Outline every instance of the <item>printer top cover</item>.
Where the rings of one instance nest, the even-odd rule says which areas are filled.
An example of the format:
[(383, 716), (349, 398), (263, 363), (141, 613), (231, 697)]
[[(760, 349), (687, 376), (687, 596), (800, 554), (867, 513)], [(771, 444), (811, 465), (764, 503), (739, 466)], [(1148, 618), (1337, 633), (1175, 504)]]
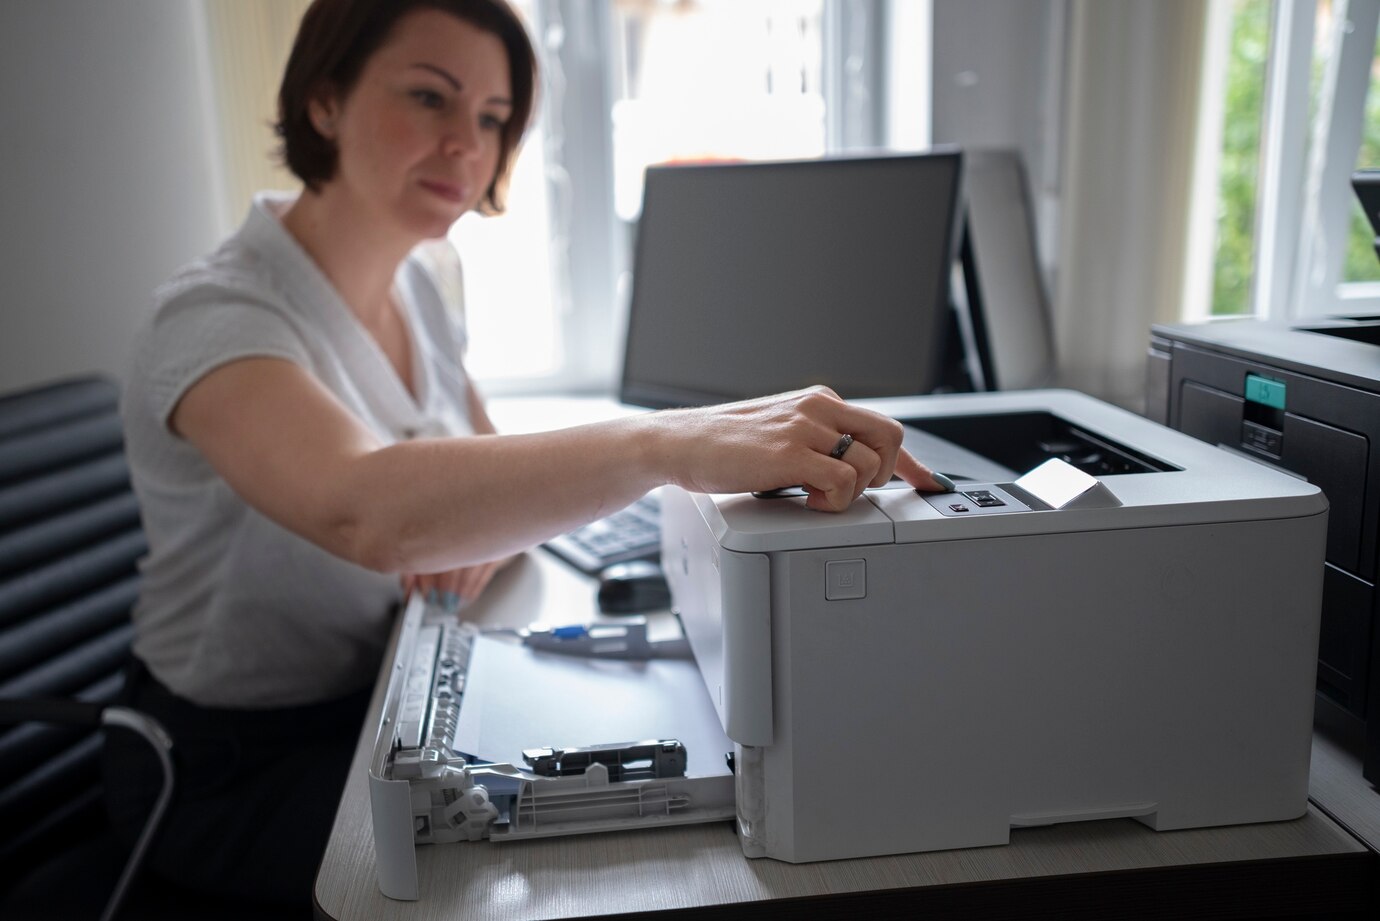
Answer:
[[(1146, 472), (1121, 474), (1103, 481), (1111, 495), (1057, 509), (1028, 502), (1029, 508), (969, 509), (977, 514), (945, 514), (947, 498), (904, 489), (870, 490), (848, 510), (837, 514), (820, 514), (804, 509), (804, 497), (759, 498), (745, 495), (717, 496), (700, 502), (722, 549), (756, 553), (869, 544), (922, 542), (1314, 515), (1328, 508), (1319, 488), (1074, 391), (1047, 390), (945, 397), (891, 398), (858, 402), (903, 421), (931, 424), (949, 419), (961, 420), (990, 440), (1000, 441), (1008, 419), (1021, 413), (1050, 415), (1114, 448), (1134, 451)], [(1018, 478), (1029, 471), (1006, 469), (974, 451), (955, 451), (953, 445), (912, 430), (906, 444), (927, 465), (956, 479), (958, 497), (974, 485)]]

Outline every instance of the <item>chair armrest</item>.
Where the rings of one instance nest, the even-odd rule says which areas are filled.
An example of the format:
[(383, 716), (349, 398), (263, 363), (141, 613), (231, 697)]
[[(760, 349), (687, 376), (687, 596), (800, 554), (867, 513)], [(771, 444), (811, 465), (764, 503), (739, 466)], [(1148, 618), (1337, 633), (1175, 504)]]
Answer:
[(102, 915), (102, 921), (111, 921), (116, 916), (161, 824), (172, 797), (174, 782), (174, 770), (171, 755), (173, 741), (160, 722), (145, 714), (126, 707), (58, 698), (32, 697), (28, 698), (0, 698), (0, 725), (29, 722), (48, 722), (92, 728), (114, 726), (133, 731), (147, 742), (158, 759), (163, 780), (159, 794)]

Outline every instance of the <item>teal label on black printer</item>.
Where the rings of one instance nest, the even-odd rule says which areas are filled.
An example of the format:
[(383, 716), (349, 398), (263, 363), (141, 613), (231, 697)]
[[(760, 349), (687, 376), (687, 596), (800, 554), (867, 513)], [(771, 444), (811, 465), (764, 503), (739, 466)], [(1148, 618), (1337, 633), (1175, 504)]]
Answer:
[(1245, 400), (1258, 403), (1280, 410), (1285, 409), (1285, 403), (1286, 385), (1282, 382), (1251, 373), (1245, 377)]
[(1250, 373), (1245, 378), (1245, 401), (1243, 405), (1242, 436), (1241, 446), (1277, 459), (1282, 456), (1286, 390), (1285, 382)]

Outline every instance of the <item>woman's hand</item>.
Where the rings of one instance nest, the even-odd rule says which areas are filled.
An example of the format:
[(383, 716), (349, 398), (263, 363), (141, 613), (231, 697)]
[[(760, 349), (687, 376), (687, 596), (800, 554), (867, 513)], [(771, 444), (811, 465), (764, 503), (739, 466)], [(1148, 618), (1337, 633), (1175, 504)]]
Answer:
[[(838, 512), (848, 507), (868, 486), (882, 486), (895, 474), (921, 490), (946, 491), (952, 488), (900, 447), (904, 430), (899, 422), (882, 415), (847, 404), (828, 388), (819, 387), (737, 403), (660, 413), (661, 435), (651, 450), (663, 453), (650, 459), (654, 465), (672, 472), (672, 482), (697, 492), (746, 492), (801, 484), (808, 494), (807, 507)], [(852, 436), (851, 445), (841, 441), (843, 435)]]
[(510, 556), (502, 559), (437, 573), (420, 574), (410, 573), (402, 575), (402, 585), (405, 599), (415, 593), (423, 595), (449, 612), (455, 612), (464, 604), (472, 601), (482, 593), (496, 574), (516, 557)]

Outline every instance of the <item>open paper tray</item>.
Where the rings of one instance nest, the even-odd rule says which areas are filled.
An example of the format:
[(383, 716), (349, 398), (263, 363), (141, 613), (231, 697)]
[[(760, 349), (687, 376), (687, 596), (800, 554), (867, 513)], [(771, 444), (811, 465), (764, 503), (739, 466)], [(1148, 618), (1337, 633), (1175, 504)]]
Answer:
[[(455, 736), (457, 748), (487, 762), (433, 779), (396, 777), (394, 758), (400, 714), (418, 703), (418, 679), (410, 666), (429, 608), (415, 597), (405, 611), (370, 766), (370, 792), (379, 888), (390, 899), (419, 898), (415, 849), (424, 829), (429, 833), (435, 795), (444, 786), (449, 812), (458, 816), (469, 804), (460, 802), (471, 783), (494, 791), (495, 798), (516, 795), (507, 824), (478, 821), (446, 828), (448, 840), (499, 841), (727, 820), (735, 817), (734, 781), (724, 756), (734, 748), (725, 736), (694, 661), (659, 659), (645, 662), (582, 658), (532, 650), (505, 638), (478, 636), (470, 660)], [(532, 748), (583, 746), (646, 739), (677, 739), (687, 747), (686, 776), (610, 782), (601, 766), (569, 777), (537, 777), (524, 768), (521, 751)], [(440, 769), (439, 757), (428, 766)]]

